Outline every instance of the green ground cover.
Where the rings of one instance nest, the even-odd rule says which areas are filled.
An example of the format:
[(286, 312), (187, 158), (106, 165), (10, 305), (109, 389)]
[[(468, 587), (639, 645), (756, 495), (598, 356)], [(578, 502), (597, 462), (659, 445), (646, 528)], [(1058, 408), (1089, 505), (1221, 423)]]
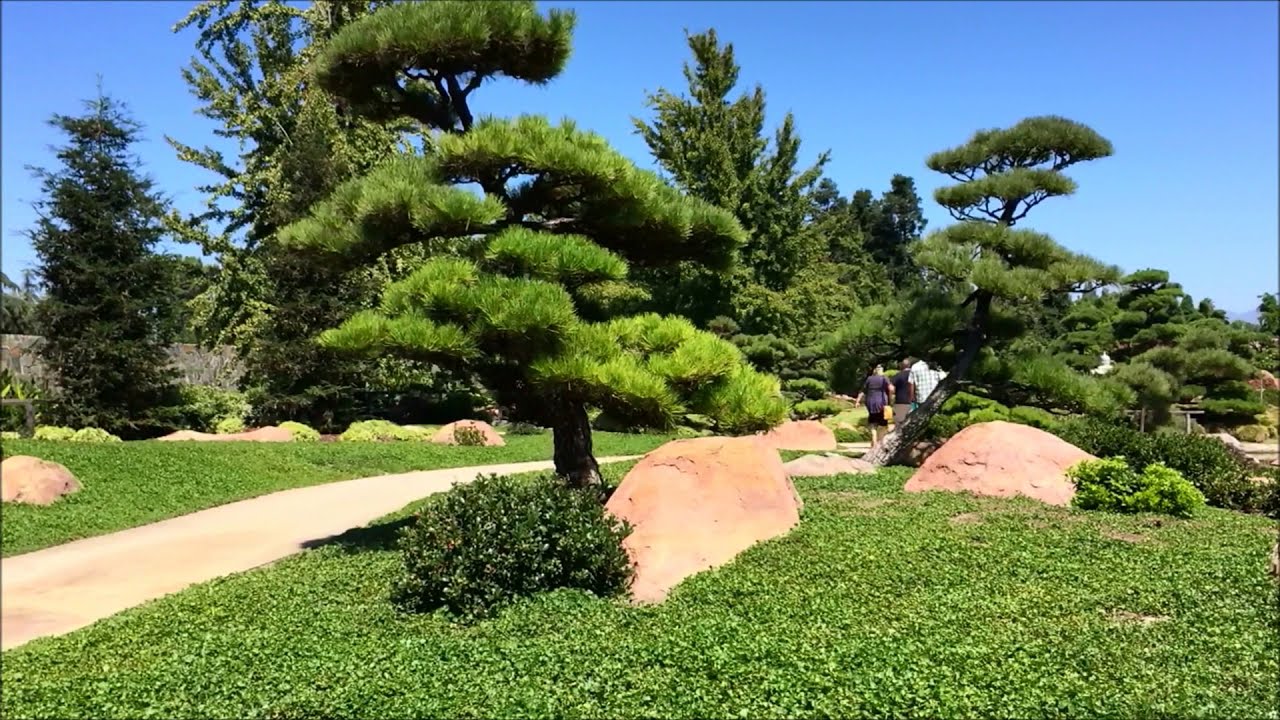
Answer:
[[(4, 503), (0, 519), (1, 547), (6, 556), (129, 528), (281, 490), (386, 473), (551, 459), (551, 436), (546, 434), (508, 436), (506, 447), (457, 447), (418, 442), (384, 443), (228, 443), (150, 442), (87, 444), (7, 440), (0, 447), (5, 455), (32, 455), (65, 465), (81, 482), (84, 489), (45, 508)], [(666, 436), (596, 432), (593, 438), (598, 457), (642, 454), (670, 439)]]
[(502, 716), (643, 717), (824, 716), (853, 717), (1265, 717), (1275, 712), (1280, 653), (1274, 587), (1265, 573), (1265, 558), (1276, 529), (1267, 519), (1210, 508), (1191, 520), (1103, 514), (945, 493), (903, 494), (904, 470), (798, 482), (806, 504), (802, 526), (784, 538), (752, 548), (727, 567), (691, 578), (664, 605), (639, 609), (565, 590), (519, 603), (492, 620), (464, 628), (440, 615), (402, 615), (387, 600), (400, 560), (391, 546), (395, 516), (264, 569), (216, 580), (119, 615), (65, 637), (40, 640), (4, 654), (3, 717), (491, 717)]

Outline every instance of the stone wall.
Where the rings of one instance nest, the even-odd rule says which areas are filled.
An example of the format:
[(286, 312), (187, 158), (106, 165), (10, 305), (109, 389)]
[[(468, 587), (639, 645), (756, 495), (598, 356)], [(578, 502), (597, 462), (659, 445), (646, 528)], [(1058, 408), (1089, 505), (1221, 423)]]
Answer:
[[(192, 344), (176, 344), (169, 347), (169, 354), (179, 374), (179, 382), (184, 384), (209, 385), (233, 389), (243, 371), (231, 347), (222, 347), (215, 350), (204, 349)], [(44, 369), (36, 350), (42, 338), (38, 336), (18, 335), (1, 335), (0, 340), (0, 355), (3, 359), (3, 367), (24, 381), (39, 383), (44, 382)]]

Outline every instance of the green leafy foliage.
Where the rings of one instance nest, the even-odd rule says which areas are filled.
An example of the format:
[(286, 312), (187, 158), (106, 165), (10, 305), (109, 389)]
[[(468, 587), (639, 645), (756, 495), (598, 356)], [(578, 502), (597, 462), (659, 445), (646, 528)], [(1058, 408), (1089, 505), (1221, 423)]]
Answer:
[(842, 427), (838, 427), (833, 430), (837, 443), (858, 443), (865, 442), (870, 440), (870, 434), (866, 429)]
[(89, 427), (77, 430), (67, 439), (72, 442), (85, 443), (98, 443), (121, 442), (121, 438), (102, 429)]
[(239, 417), (225, 417), (218, 420), (214, 423), (214, 432), (217, 434), (234, 434), (243, 432), (247, 429), (244, 420)]
[(846, 409), (847, 405), (838, 401), (823, 399), (821, 400), (806, 400), (795, 404), (792, 408), (792, 416), (798, 419), (818, 419), (836, 415)]
[(33, 439), (43, 441), (68, 441), (73, 437), (76, 431), (72, 428), (59, 426), (37, 426), (34, 431)]
[(812, 378), (796, 378), (785, 382), (783, 386), (785, 392), (793, 394), (804, 400), (821, 400), (828, 397), (830, 390), (825, 383), (820, 380)]
[(205, 432), (214, 432), (217, 421), (227, 418), (237, 418), (243, 420), (249, 413), (250, 407), (245, 395), (241, 392), (212, 386), (194, 385), (184, 385), (179, 388), (179, 404), (174, 409), (174, 424), (179, 427)]
[[(782, 538), (753, 547), (724, 568), (690, 577), (660, 606), (638, 608), (567, 589), (516, 601), (488, 621), (461, 627), (446, 615), (400, 613), (388, 600), (387, 588), (404, 573), (394, 531), (417, 506), (274, 565), (190, 588), (64, 637), (51, 638), (4, 653), (6, 686), (0, 704), (4, 717), (136, 717), (150, 710), (170, 716), (455, 717), (464, 715), (550, 717), (572, 714), (593, 717), (902, 717), (1033, 717), (1050, 707), (1063, 716), (1204, 715), (1208, 706), (1224, 717), (1264, 717), (1274, 709), (1274, 587), (1263, 568), (1275, 531), (1271, 521), (1210, 509), (1195, 521), (1061, 509), (1026, 500), (1000, 500), (948, 493), (903, 494), (904, 471), (881, 474), (798, 480), (806, 510), (802, 524)], [(1090, 658), (1094, 671), (1081, 673), (1080, 658)], [(126, 667), (128, 671), (103, 675), (101, 667)]]
[(422, 431), (411, 428), (403, 427), (391, 422), (383, 420), (367, 420), (353, 423), (339, 436), (339, 440), (345, 442), (388, 442), (425, 440), (425, 435)]
[(302, 423), (290, 421), (286, 421), (279, 424), (279, 427), (290, 432), (295, 442), (318, 442), (321, 438), (320, 433), (314, 429)]
[[(134, 442), (91, 444), (6, 440), (0, 449), (4, 455), (32, 455), (65, 465), (82, 483), (83, 489), (46, 508), (4, 502), (0, 519), (3, 555), (7, 556), (130, 528), (277, 491), (335, 481), (393, 473), (477, 465), (547, 460), (553, 450), (550, 434), (542, 430), (537, 435), (507, 436), (505, 447), (464, 448), (428, 443), (196, 443)], [(633, 435), (594, 433), (594, 446), (602, 456), (640, 455), (672, 439), (669, 435)]]
[(444, 608), (467, 619), (484, 617), (519, 598), (558, 588), (582, 589), (603, 597), (625, 592), (631, 578), (632, 566), (621, 543), (631, 529), (606, 511), (592, 492), (571, 488), (547, 476), (532, 481), (496, 476), (481, 477), (472, 483), (458, 486), (428, 503), (402, 535), (399, 544), (404, 564), (404, 575), (396, 585), (396, 597), (405, 607), (420, 611)]
[(1135, 472), (1142, 472), (1150, 464), (1161, 463), (1179, 473), (1204, 495), (1209, 505), (1248, 512), (1260, 511), (1265, 495), (1261, 486), (1249, 480), (1246, 470), (1221, 442), (1213, 438), (1179, 433), (1143, 433), (1130, 426), (1088, 419), (1074, 419), (1057, 427), (1054, 432), (1068, 442), (1098, 457), (1122, 457)]
[(456, 444), (460, 446), (470, 446), (468, 447), (483, 446), (487, 443), (484, 433), (477, 428), (470, 426), (456, 426), (453, 432), (453, 438)]
[(1205, 503), (1205, 497), (1178, 472), (1158, 462), (1147, 466), (1140, 473), (1136, 471), (1122, 458), (1085, 461), (1070, 468), (1066, 475), (1076, 484), (1077, 490), (1072, 502), (1074, 506), (1087, 510), (1135, 513), (1156, 513), (1185, 518), (1192, 517)]
[(1242, 442), (1263, 443), (1271, 438), (1271, 431), (1268, 427), (1258, 424), (1251, 424), (1234, 428), (1230, 433)]

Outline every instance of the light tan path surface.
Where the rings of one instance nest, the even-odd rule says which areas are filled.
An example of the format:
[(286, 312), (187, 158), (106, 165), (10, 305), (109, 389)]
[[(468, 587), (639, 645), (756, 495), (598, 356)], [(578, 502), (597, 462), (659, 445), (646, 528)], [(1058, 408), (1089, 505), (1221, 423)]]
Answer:
[[(543, 461), (414, 472), (343, 481), (282, 491), (111, 534), (81, 540), (0, 560), (0, 640), (5, 651), (39, 637), (65, 634), (126, 609), (204, 581), (257, 567), (301, 551), (304, 543), (321, 540), (364, 525), (431, 494), (447, 490), (456, 483), (469, 482), (479, 474), (509, 474), (550, 469), (553, 463)], [(634, 457), (600, 458), (601, 463), (628, 460)]]

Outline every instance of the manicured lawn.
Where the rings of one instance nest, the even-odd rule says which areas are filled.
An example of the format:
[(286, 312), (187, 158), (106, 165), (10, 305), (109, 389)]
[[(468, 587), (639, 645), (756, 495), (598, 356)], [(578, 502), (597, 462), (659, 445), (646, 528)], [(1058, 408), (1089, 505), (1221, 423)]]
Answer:
[(267, 568), (211, 582), (104, 621), (66, 637), (41, 640), (4, 654), (0, 716), (19, 717), (551, 717), (866, 717), (1274, 717), (1280, 657), (1274, 588), (1265, 573), (1265, 558), (1276, 529), (1264, 519), (1215, 510), (1190, 521), (1094, 514), (949, 494), (903, 495), (900, 470), (880, 474), (799, 482), (806, 504), (803, 525), (787, 537), (752, 549), (724, 569), (694, 577), (661, 606), (639, 609), (573, 592), (557, 592), (510, 608), (495, 620), (471, 627), (454, 626), (441, 616), (405, 616), (386, 602), (398, 564), (388, 521)]
[[(132, 527), (284, 489), (388, 473), (513, 462), (549, 460), (552, 455), (550, 434), (507, 437), (506, 447), (457, 447), (420, 443), (179, 443), (149, 442), (94, 444), (23, 441), (4, 441), (4, 455), (28, 454), (63, 464), (80, 480), (84, 489), (45, 508), (5, 503), (0, 520), (3, 555), (7, 556)], [(595, 433), (594, 440), (597, 457), (643, 454), (670, 439), (662, 436)]]

